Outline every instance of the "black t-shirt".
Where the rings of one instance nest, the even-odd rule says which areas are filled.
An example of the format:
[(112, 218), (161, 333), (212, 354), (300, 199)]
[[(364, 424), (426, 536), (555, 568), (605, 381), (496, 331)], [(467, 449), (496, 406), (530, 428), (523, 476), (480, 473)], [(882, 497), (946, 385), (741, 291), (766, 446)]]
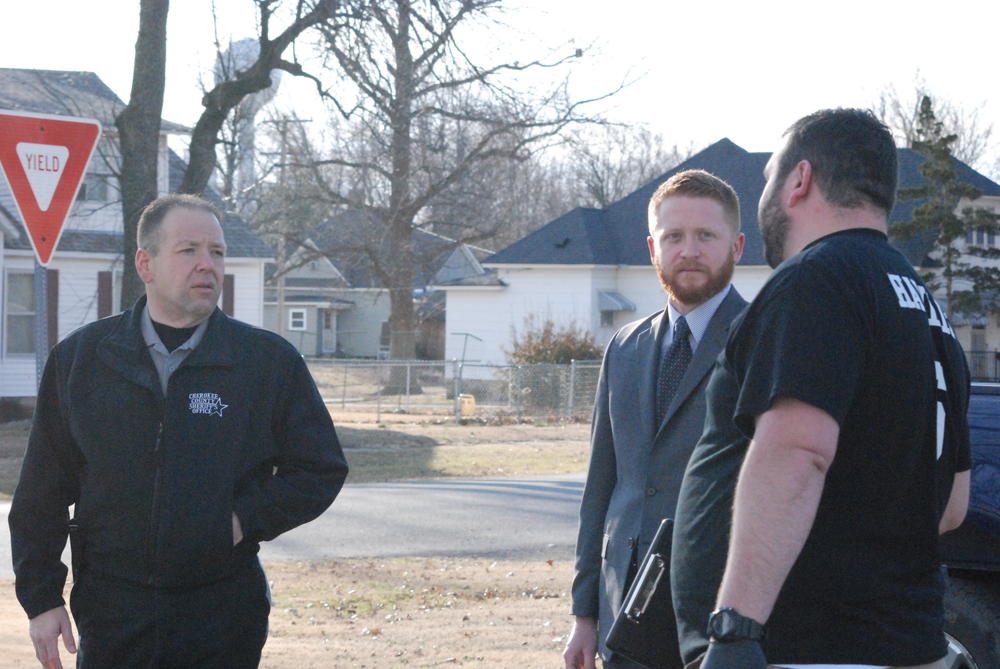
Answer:
[(154, 329), (162, 342), (169, 352), (171, 352), (186, 342), (193, 334), (197, 328), (197, 325), (192, 327), (184, 328), (177, 328), (154, 321), (152, 321)]
[(802, 400), (829, 413), (841, 426), (837, 452), (828, 472), (813, 528), (777, 599), (764, 645), (769, 662), (907, 665), (931, 662), (945, 655), (941, 576), (936, 559), (938, 520), (949, 496), (954, 473), (970, 468), (966, 419), (969, 379), (965, 358), (947, 320), (906, 259), (876, 230), (855, 229), (823, 237), (780, 266), (744, 314), (734, 322), (731, 338), (709, 383), (706, 430), (688, 465), (677, 513), (672, 577), (684, 658), (691, 660), (704, 645), (704, 628), (721, 580), (730, 523), (733, 489), (756, 418), (782, 396)]

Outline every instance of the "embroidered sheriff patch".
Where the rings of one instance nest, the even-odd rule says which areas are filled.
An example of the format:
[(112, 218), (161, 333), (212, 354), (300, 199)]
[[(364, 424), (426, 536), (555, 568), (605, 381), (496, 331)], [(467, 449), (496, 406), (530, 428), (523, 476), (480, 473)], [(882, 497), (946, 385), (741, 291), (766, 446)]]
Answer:
[(189, 396), (189, 408), (192, 414), (198, 414), (209, 415), (216, 414), (221, 417), (223, 410), (229, 406), (224, 404), (218, 394), (214, 393), (191, 393)]

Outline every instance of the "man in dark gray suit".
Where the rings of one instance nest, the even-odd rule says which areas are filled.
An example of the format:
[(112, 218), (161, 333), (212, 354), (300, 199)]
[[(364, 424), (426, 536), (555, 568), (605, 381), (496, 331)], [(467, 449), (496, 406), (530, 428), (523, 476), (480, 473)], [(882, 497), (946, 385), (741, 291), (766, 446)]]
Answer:
[(705, 171), (691, 170), (676, 174), (658, 188), (649, 203), (649, 254), (668, 299), (665, 309), (621, 328), (607, 347), (601, 372), (592, 425), (592, 454), (581, 508), (572, 604), (575, 623), (563, 655), (566, 669), (594, 669), (599, 651), (606, 668), (624, 669), (641, 666), (607, 650), (604, 640), (639, 561), (648, 548), (661, 519), (673, 516), (686, 462), (702, 431), (705, 412), (704, 387), (712, 365), (725, 342), (730, 322), (747, 304), (729, 283), (744, 246), (737, 195), (728, 184)]

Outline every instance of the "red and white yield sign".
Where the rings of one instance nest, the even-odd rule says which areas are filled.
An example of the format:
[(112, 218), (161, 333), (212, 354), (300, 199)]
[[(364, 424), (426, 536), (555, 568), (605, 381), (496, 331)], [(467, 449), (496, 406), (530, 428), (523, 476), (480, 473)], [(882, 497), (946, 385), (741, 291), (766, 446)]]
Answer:
[(32, 245), (39, 263), (44, 266), (50, 261), (77, 193), (101, 130), (97, 120), (89, 119), (0, 110), (0, 168), (5, 174), (21, 217), (27, 228)]

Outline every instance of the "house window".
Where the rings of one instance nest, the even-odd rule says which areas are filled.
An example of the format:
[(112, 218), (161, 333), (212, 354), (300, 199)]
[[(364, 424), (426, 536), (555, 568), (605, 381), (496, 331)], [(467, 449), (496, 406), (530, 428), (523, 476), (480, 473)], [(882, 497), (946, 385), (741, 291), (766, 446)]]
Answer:
[(290, 309), (289, 312), (288, 329), (301, 331), (306, 329), (307, 325), (306, 314), (306, 310), (302, 309)]
[(5, 348), (7, 354), (33, 354), (35, 350), (35, 303), (34, 274), (25, 272), (8, 272), (6, 279), (6, 294), (5, 298), (6, 312), (4, 321), (5, 327)]
[(109, 198), (108, 177), (104, 175), (91, 174), (87, 174), (84, 178), (77, 195), (77, 201), (85, 201), (108, 202)]
[(996, 234), (994, 230), (979, 228), (974, 231), (970, 230), (966, 233), (966, 242), (969, 246), (975, 244), (976, 246), (989, 248), (995, 246), (996, 240)]
[(613, 326), (614, 322), (614, 312), (610, 311), (602, 310), (600, 313), (600, 325), (603, 327), (609, 327)]

